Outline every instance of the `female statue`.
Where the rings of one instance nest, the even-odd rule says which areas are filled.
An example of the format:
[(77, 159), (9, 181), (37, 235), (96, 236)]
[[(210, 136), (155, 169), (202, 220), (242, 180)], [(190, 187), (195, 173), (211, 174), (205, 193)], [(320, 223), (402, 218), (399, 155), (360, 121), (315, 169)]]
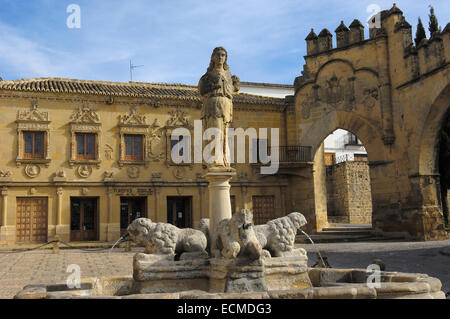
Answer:
[(205, 129), (212, 128), (216, 128), (222, 133), (221, 146), (223, 147), (222, 158), (217, 158), (213, 166), (221, 166), (226, 168), (230, 168), (230, 163), (227, 161), (226, 154), (228, 154), (227, 131), (232, 121), (233, 110), (232, 97), (233, 93), (239, 91), (239, 78), (236, 76), (231, 76), (230, 70), (227, 64), (227, 51), (222, 47), (218, 47), (213, 50), (210, 64), (205, 75), (200, 79), (198, 87), (201, 95), (204, 98), (201, 117), (204, 123)]

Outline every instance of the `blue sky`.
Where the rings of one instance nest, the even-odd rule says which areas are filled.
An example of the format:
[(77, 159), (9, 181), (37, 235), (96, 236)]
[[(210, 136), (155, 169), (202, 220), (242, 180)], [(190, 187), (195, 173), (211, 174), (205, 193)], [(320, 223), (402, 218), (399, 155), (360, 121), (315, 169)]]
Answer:
[[(366, 11), (373, 3), (383, 10), (391, 8), (393, 1), (375, 0), (346, 1), (311, 0), (230, 0), (224, 1), (186, 0), (0, 0), (0, 76), (5, 80), (39, 77), (60, 77), (109, 81), (129, 81), (129, 60), (144, 67), (134, 70), (134, 81), (196, 84), (207, 68), (212, 48), (223, 45), (229, 52), (229, 62), (232, 72), (245, 81), (292, 84), (301, 71), (306, 51), (305, 38), (312, 27), (319, 33), (322, 28), (328, 28), (333, 34), (342, 19), (348, 26), (355, 17), (364, 23), (372, 13)], [(396, 0), (397, 4), (413, 27), (414, 34), (419, 15), (427, 28), (429, 5), (433, 5), (442, 29), (450, 19), (450, 7), (447, 0)], [(65, 9), (73, 3), (81, 7), (81, 29), (69, 29), (65, 23), (69, 14)]]

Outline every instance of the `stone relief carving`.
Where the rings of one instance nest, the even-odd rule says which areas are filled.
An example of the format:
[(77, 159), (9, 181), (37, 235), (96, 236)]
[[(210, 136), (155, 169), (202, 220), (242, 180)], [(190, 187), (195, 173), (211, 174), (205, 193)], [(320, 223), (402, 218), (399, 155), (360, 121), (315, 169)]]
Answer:
[(49, 116), (48, 112), (40, 112), (38, 109), (38, 101), (34, 99), (31, 103), (31, 109), (28, 111), (18, 111), (17, 120), (22, 121), (49, 121)]
[(40, 172), (40, 167), (38, 165), (30, 164), (25, 167), (25, 174), (30, 178), (34, 178), (38, 176), (39, 176)]
[(186, 177), (186, 171), (184, 167), (182, 167), (178, 166), (173, 169), (173, 173), (174, 177), (180, 180)]
[(136, 166), (129, 166), (127, 170), (128, 177), (134, 179), (139, 177), (140, 173), (140, 168)]
[(119, 124), (122, 125), (146, 125), (146, 117), (139, 114), (136, 106), (130, 108), (130, 113), (126, 115), (123, 115), (119, 117)]
[(83, 104), (85, 105), (79, 107), (77, 111), (76, 109), (73, 114), (71, 116), (71, 121), (74, 123), (99, 123), (100, 119), (97, 113), (90, 108), (87, 104)]
[(112, 146), (108, 145), (110, 144), (105, 144), (104, 152), (105, 156), (106, 159), (108, 160), (112, 160), (113, 156), (112, 155), (114, 150), (113, 150)]
[(104, 174), (104, 179), (105, 181), (112, 180), (113, 178), (113, 172), (111, 171), (105, 171)]
[(83, 178), (88, 178), (92, 173), (92, 167), (88, 165), (80, 165), (78, 168), (78, 175)]
[(336, 75), (334, 75), (328, 80), (326, 80), (327, 86), (325, 93), (326, 97), (326, 102), (334, 106), (344, 101), (344, 97), (345, 97), (343, 88), (341, 84), (341, 79), (336, 77)]
[(12, 173), (8, 170), (0, 170), (0, 178), (8, 178), (12, 176)]
[(379, 99), (379, 93), (378, 88), (367, 88), (369, 89), (364, 89), (363, 94), (363, 98), (362, 102), (366, 108), (366, 109), (370, 111), (371, 110), (375, 107), (376, 104)]
[(192, 128), (192, 126), (191, 122), (188, 117), (188, 113), (180, 109), (176, 109), (172, 111), (167, 112), (169, 113), (171, 117), (167, 120), (166, 125), (168, 127), (179, 127)]

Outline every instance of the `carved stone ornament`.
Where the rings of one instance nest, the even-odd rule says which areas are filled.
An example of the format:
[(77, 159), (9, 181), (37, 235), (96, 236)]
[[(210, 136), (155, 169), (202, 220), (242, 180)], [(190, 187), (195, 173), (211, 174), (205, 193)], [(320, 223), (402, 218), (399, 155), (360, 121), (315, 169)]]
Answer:
[(140, 168), (136, 166), (129, 166), (127, 170), (128, 177), (134, 179), (139, 177), (140, 173)]
[(78, 168), (78, 175), (83, 178), (87, 178), (91, 176), (92, 172), (92, 167), (88, 165), (80, 165)]
[(18, 111), (17, 120), (22, 121), (32, 121), (34, 122), (39, 121), (37, 122), (42, 121), (46, 122), (49, 121), (49, 116), (48, 112), (40, 112), (38, 109), (38, 102), (34, 99), (31, 104), (31, 109), (28, 111)]
[(177, 110), (169, 111), (169, 113), (171, 116), (169, 120), (167, 120), (166, 125), (168, 127), (179, 127), (192, 128), (192, 124), (188, 118), (188, 113), (179, 109), (175, 109)]
[(180, 180), (185, 178), (186, 176), (186, 171), (184, 167), (182, 167), (178, 166), (173, 169), (173, 174), (175, 178)]
[(105, 171), (104, 174), (104, 178), (107, 179), (112, 179), (113, 177), (113, 172), (111, 171)]
[(105, 154), (105, 158), (108, 160), (112, 160), (113, 156), (112, 155), (114, 150), (113, 150), (112, 146), (108, 145), (110, 144), (105, 144), (104, 152)]
[(138, 107), (131, 107), (130, 112), (129, 114), (120, 116), (119, 119), (119, 124), (122, 125), (130, 125), (128, 126), (137, 125), (146, 125), (146, 117), (139, 114), (137, 108)]
[(97, 113), (90, 108), (87, 104), (83, 104), (85, 105), (81, 106), (72, 114), (71, 119), (72, 123), (82, 123), (80, 124), (87, 123), (99, 123), (100, 119)]
[(12, 173), (8, 170), (0, 170), (0, 178), (8, 178), (12, 176)]
[(30, 164), (25, 167), (25, 174), (30, 178), (34, 178), (38, 176), (39, 176), (40, 172), (40, 167), (38, 165)]
[(363, 100), (362, 102), (368, 111), (372, 110), (375, 106), (379, 98), (379, 93), (378, 88), (368, 88), (370, 89), (365, 89), (363, 92)]

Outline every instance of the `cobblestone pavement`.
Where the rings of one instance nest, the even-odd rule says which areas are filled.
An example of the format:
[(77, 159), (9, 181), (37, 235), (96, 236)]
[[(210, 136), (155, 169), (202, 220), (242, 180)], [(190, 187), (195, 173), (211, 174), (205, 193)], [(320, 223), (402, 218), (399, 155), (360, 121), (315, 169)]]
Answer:
[[(425, 242), (377, 242), (355, 243), (338, 243), (316, 244), (316, 248), (327, 253), (328, 261), (333, 268), (365, 268), (372, 263), (373, 259), (380, 259), (385, 263), (387, 271), (392, 271), (418, 273), (424, 273), (441, 280), (442, 284), (442, 291), (446, 292), (450, 292), (450, 239), (445, 241)], [(308, 264), (311, 266), (317, 262), (316, 249), (311, 245), (300, 244), (296, 246), (305, 248), (308, 252), (309, 259)]]
[(124, 252), (123, 249), (115, 249), (111, 254), (107, 251), (101, 252), (89, 252), (78, 250), (60, 250), (60, 254), (53, 254), (51, 250), (41, 250), (28, 252), (12, 253), (0, 253), (0, 299), (11, 298), (26, 285), (33, 284), (46, 284), (65, 283), (70, 273), (66, 272), (69, 265), (76, 264), (80, 266), (82, 278), (98, 277), (105, 276), (115, 276), (132, 275), (132, 259), (135, 252)]
[[(0, 299), (11, 298), (26, 285), (33, 284), (44, 284), (65, 283), (69, 274), (65, 271), (70, 264), (80, 265), (82, 278), (105, 276), (123, 276), (132, 274), (132, 259), (134, 254), (142, 249), (136, 249), (132, 252), (125, 252), (120, 247), (111, 253), (107, 251), (97, 252), (88, 252), (80, 250), (60, 250), (60, 254), (53, 254), (51, 250), (43, 250), (13, 253), (0, 252)], [(337, 243), (317, 244), (317, 249), (325, 252), (332, 267), (337, 268), (366, 268), (376, 258), (382, 259), (385, 263), (388, 271), (394, 271), (420, 273), (424, 273), (440, 279), (443, 285), (442, 290), (446, 292), (450, 291), (450, 240), (437, 242), (401, 242), (347, 243)], [(296, 245), (305, 248), (308, 252), (310, 267), (316, 262), (315, 248), (311, 245), (305, 244)]]

